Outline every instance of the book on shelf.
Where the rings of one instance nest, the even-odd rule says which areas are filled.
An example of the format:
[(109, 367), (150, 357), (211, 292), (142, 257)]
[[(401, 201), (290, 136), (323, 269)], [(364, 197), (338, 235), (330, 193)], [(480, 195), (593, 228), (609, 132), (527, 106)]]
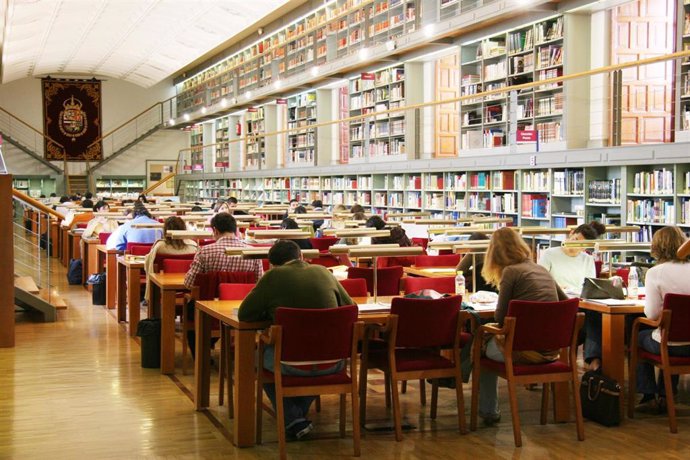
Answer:
[(584, 170), (569, 170), (567, 169), (563, 171), (553, 171), (554, 194), (561, 195), (584, 195)]
[(527, 30), (515, 32), (510, 33), (508, 38), (509, 42), (509, 47), (510, 53), (518, 53), (526, 51), (531, 50), (533, 46), (533, 30), (530, 26)]
[(475, 173), (470, 173), (470, 180), (469, 185), (470, 189), (476, 189), (489, 190), (490, 182), (489, 172), (477, 172)]
[(643, 199), (641, 200), (627, 200), (627, 217), (628, 221), (635, 222), (675, 224), (675, 207), (672, 200), (654, 199)]
[(686, 198), (682, 198), (680, 202), (680, 224), (686, 225), (690, 225), (690, 199)]
[(539, 137), (539, 141), (542, 143), (556, 142), (562, 140), (561, 126), (561, 122), (547, 122), (543, 123), (537, 123), (537, 129)]
[(604, 203), (619, 204), (621, 201), (621, 179), (611, 179), (609, 180), (590, 180), (588, 185), (589, 197), (589, 201), (593, 203)]
[(674, 188), (673, 171), (663, 168), (659, 170), (647, 171), (641, 171), (634, 174), (633, 193), (638, 194), (673, 194)]
[(560, 16), (554, 20), (546, 21), (536, 24), (535, 27), (536, 43), (542, 43), (548, 41), (557, 39), (563, 37), (563, 16)]
[(529, 191), (540, 191), (549, 192), (549, 172), (536, 170), (537, 171), (523, 171), (522, 178), (522, 190)]
[(516, 181), (515, 182), (516, 171), (492, 171), (492, 190), (514, 190)]
[(547, 217), (548, 213), (549, 201), (547, 196), (542, 194), (537, 194), (523, 193), (522, 198), (522, 211), (521, 213), (523, 217), (542, 218)]

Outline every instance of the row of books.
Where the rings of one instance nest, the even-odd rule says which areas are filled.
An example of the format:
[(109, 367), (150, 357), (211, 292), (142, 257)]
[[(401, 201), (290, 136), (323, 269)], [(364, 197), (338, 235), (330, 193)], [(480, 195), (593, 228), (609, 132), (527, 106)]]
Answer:
[(680, 223), (686, 225), (690, 224), (690, 199), (685, 199), (681, 201), (680, 208), (681, 214), (680, 219)]
[(557, 115), (562, 113), (563, 109), (563, 95), (562, 91), (548, 97), (537, 99), (537, 115), (541, 116), (548, 115)]
[(544, 218), (548, 216), (549, 200), (545, 195), (523, 194), (522, 197), (522, 207), (521, 214), (523, 217)]
[(486, 194), (482, 194), (472, 193), (468, 195), (468, 210), (473, 211), (491, 211), (491, 198)]
[(513, 193), (505, 193), (507, 194), (494, 195), (491, 199), (491, 209), (497, 212), (515, 213), (517, 210), (516, 195)]
[(584, 170), (569, 170), (567, 169), (563, 171), (553, 171), (553, 190), (554, 194), (567, 195), (584, 195)]
[(589, 201), (595, 203), (604, 203), (619, 204), (621, 201), (621, 179), (611, 179), (609, 180), (591, 180), (588, 185), (589, 197)]
[(674, 188), (673, 171), (663, 168), (659, 170), (647, 171), (638, 172), (634, 174), (633, 189), (633, 193), (640, 194), (673, 194)]
[(508, 44), (510, 53), (517, 53), (527, 51), (533, 49), (533, 32), (532, 28), (527, 29), (527, 30), (510, 33), (508, 38), (509, 42)]
[(522, 177), (522, 190), (533, 191), (540, 191), (549, 192), (549, 176), (550, 176), (548, 171), (524, 171)]
[(660, 199), (653, 200), (627, 200), (627, 215), (628, 221), (635, 222), (650, 222), (670, 224), (675, 224), (675, 207), (672, 201)]
[(563, 56), (562, 47), (558, 45), (552, 45), (539, 48), (538, 53), (538, 68), (543, 68), (555, 66), (562, 65), (563, 61)]
[(515, 56), (510, 58), (510, 74), (512, 75), (521, 73), (526, 72), (530, 72), (534, 70), (534, 54), (523, 54), (525, 55)]

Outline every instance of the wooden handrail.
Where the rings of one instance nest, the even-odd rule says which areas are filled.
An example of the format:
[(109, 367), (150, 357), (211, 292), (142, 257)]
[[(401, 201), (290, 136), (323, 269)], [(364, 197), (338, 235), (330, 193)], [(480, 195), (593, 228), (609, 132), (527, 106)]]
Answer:
[(13, 196), (18, 199), (27, 203), (45, 213), (51, 215), (55, 217), (59, 220), (64, 220), (65, 216), (58, 212), (47, 206), (41, 202), (29, 196), (18, 190), (13, 188), (12, 191)]
[[(610, 72), (617, 70), (633, 67), (653, 64), (670, 60), (690, 57), (690, 49), (658, 56), (605, 66), (598, 68), (526, 83), (488, 90), (479, 93), (444, 99), (439, 99), (432, 101), (408, 105), (400, 107), (323, 122), (297, 128), (288, 128), (271, 132), (248, 135), (214, 144), (213, 145), (221, 144), (226, 145), (258, 138), (287, 134), (331, 125), (341, 123), (363, 120), (382, 115), (402, 112), (441, 105), (450, 104), (481, 98), (488, 96), (526, 89)], [(180, 150), (178, 155), (188, 151), (202, 149), (210, 145), (199, 145)]]
[(6, 110), (1, 107), (0, 106), (0, 110), (19, 122), (42, 137), (49, 140), (58, 146), (64, 148), (64, 146), (38, 130), (20, 118)]
[(156, 189), (156, 188), (170, 180), (175, 177), (177, 173), (176, 172), (172, 172), (158, 181), (151, 185), (147, 188), (143, 190), (142, 194), (145, 195)]

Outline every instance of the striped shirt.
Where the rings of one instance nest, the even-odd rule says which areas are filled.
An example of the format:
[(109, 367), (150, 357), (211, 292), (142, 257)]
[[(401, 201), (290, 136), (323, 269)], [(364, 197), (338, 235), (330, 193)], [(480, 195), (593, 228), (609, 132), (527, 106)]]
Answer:
[(244, 259), (240, 256), (230, 256), (225, 254), (226, 247), (251, 247), (234, 236), (222, 236), (215, 243), (201, 247), (197, 253), (191, 266), (185, 277), (184, 284), (191, 289), (194, 285), (197, 274), (218, 271), (241, 272), (252, 272), (256, 274), (257, 281), (263, 274), (263, 266), (261, 260)]

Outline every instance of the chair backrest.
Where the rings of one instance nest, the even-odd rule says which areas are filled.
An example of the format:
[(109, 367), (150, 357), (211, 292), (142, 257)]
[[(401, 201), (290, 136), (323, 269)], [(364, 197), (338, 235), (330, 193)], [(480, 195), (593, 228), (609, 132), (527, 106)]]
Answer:
[(218, 297), (219, 289), (219, 285), (222, 283), (256, 283), (256, 274), (253, 272), (231, 272), (210, 272), (198, 274), (195, 279), (195, 283), (199, 288), (199, 296), (198, 300), (209, 300)]
[(414, 265), (417, 267), (453, 267), (457, 266), (460, 261), (460, 254), (449, 254), (447, 255), (430, 256), (426, 255), (416, 256)]
[(430, 239), (426, 238), (413, 237), (411, 240), (413, 246), (421, 246), (426, 252), (428, 245), (429, 240)]
[(157, 253), (155, 257), (153, 262), (154, 270), (158, 271), (161, 270), (167, 272), (163, 266), (163, 260), (175, 260), (192, 261), (197, 253), (183, 254), (163, 254)]
[[(394, 267), (378, 268), (377, 273), (378, 286), (377, 295), (399, 295), (400, 291), (400, 279), (402, 278), (403, 268), (399, 266)], [(366, 280), (367, 284), (367, 290), (373, 294), (373, 268), (351, 267), (348, 270), (348, 278), (362, 278)]]
[(600, 277), (602, 270), (603, 262), (600, 260), (596, 260), (594, 261), (595, 267), (595, 275), (598, 279)]
[(382, 268), (398, 266), (405, 267), (409, 267), (414, 265), (415, 261), (415, 256), (389, 256), (387, 257), (378, 257), (377, 262), (377, 267)]
[(87, 227), (88, 223), (84, 222), (85, 223), (78, 223), (76, 226), (77, 229), (85, 229)]
[(274, 324), (282, 326), (282, 349), (281, 360), (286, 361), (319, 361), (344, 359), (350, 357), (352, 352), (353, 327), (358, 317), (358, 309), (354, 305), (335, 308), (318, 309), (280, 308), (276, 309)]
[(110, 232), (102, 232), (98, 234), (98, 236), (100, 244), (106, 244), (106, 243), (108, 239), (111, 234)]
[(630, 268), (617, 268), (615, 271), (615, 275), (619, 276), (622, 278), (623, 286), (627, 288), (628, 282), (628, 277), (630, 272)]
[(539, 351), (555, 350), (570, 346), (579, 305), (579, 298), (575, 298), (562, 301), (548, 302), (517, 300), (510, 300), (507, 316), (516, 318), (513, 345), (513, 350), (520, 351), (534, 350)]
[(146, 255), (150, 252), (152, 248), (152, 244), (145, 244), (127, 243), (127, 252), (131, 255), (138, 256), (142, 256)]
[(339, 281), (348, 294), (352, 297), (365, 297), (368, 295), (367, 288), (367, 284), (365, 279), (359, 278), (354, 278), (352, 279), (345, 279)]
[(455, 277), (438, 277), (434, 278), (414, 277), (409, 276), (404, 278), (403, 277), (404, 289), (404, 293), (407, 294), (425, 289), (432, 289), (443, 294), (455, 294)]
[(320, 257), (308, 260), (309, 263), (317, 265), (321, 265), (325, 267), (331, 267), (335, 266), (340, 265), (340, 261), (336, 257), (329, 255), (322, 255)]
[(311, 238), (310, 241), (313, 249), (316, 249), (320, 251), (327, 251), (330, 247), (338, 242), (340, 238), (334, 237), (322, 237), (320, 238)]
[(665, 294), (663, 309), (672, 311), (668, 341), (673, 342), (690, 342), (690, 295), (686, 295), (671, 293)]
[(395, 346), (400, 347), (413, 347), (418, 348), (429, 347), (452, 346), (457, 332), (457, 323), (462, 301), (462, 296), (453, 296), (437, 299), (418, 299), (398, 297), (392, 299), (391, 314), (398, 315), (398, 321)]
[(212, 239), (202, 239), (198, 241), (198, 243), (199, 247), (204, 246), (215, 243), (216, 240), (211, 238)]
[(189, 269), (193, 261), (193, 258), (182, 259), (164, 258), (161, 263), (162, 271), (166, 273), (186, 273)]
[(254, 288), (255, 284), (253, 283), (221, 283), (219, 286), (219, 300), (243, 300), (250, 291)]

